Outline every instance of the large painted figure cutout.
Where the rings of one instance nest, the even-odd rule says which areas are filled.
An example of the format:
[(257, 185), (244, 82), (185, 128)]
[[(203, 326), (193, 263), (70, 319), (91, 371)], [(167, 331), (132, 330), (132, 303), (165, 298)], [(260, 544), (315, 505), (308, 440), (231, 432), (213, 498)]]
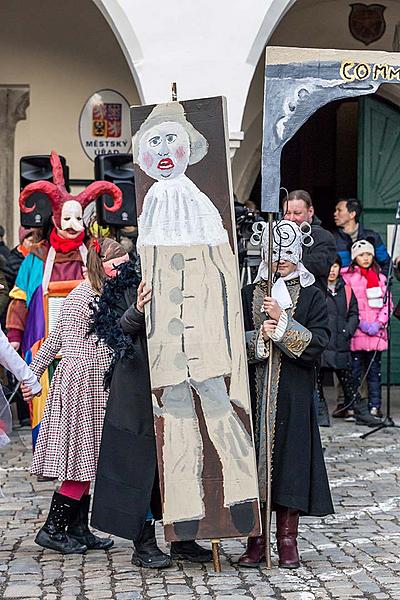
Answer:
[(153, 297), (146, 313), (146, 323), (157, 440), (157, 450), (163, 500), (164, 523), (168, 540), (236, 536), (259, 532), (258, 490), (254, 448), (252, 438), (246, 362), (237, 268), (233, 250), (230, 181), (228, 170), (223, 98), (214, 98), (196, 101), (132, 108), (133, 148), (139, 221), (138, 245), (144, 280), (153, 287)]

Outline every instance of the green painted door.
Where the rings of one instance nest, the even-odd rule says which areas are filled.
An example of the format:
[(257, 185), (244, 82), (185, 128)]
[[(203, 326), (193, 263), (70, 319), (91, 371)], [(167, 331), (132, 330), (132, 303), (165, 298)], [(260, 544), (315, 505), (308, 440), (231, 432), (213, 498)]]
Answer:
[[(364, 205), (363, 220), (364, 225), (377, 231), (381, 234), (383, 240), (387, 245), (387, 225), (394, 222), (397, 203), (400, 199), (400, 110), (373, 97), (360, 98), (359, 111), (358, 164), (358, 196)], [(392, 318), (392, 366), (391, 370), (392, 378), (392, 383), (400, 384), (400, 321)], [(400, 296), (400, 284), (394, 279), (393, 294), (396, 302)], [(386, 361), (385, 359), (382, 373), (383, 381), (386, 381)], [(400, 229), (397, 236), (400, 237)], [(388, 248), (389, 254), (392, 249)]]

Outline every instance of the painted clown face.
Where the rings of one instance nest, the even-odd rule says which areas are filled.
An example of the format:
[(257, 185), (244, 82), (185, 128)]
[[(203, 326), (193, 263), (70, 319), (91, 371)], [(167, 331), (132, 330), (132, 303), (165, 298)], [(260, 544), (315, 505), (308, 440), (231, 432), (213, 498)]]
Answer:
[(69, 200), (64, 203), (62, 208), (60, 224), (61, 228), (57, 227), (58, 233), (65, 238), (73, 239), (79, 235), (84, 229), (82, 207), (80, 203), (74, 200)]
[(184, 173), (188, 165), (190, 153), (190, 146), (189, 137), (186, 131), (182, 125), (176, 122), (171, 121), (156, 125), (151, 128), (144, 134), (139, 143), (138, 163), (143, 171), (152, 178), (160, 181), (173, 179)]

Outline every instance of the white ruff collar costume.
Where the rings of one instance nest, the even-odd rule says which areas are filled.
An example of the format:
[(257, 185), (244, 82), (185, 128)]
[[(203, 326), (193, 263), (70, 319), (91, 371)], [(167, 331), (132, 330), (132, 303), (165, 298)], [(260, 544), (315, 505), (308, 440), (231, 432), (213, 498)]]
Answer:
[(137, 244), (139, 249), (145, 246), (186, 246), (201, 245), (216, 246), (228, 243), (228, 237), (219, 212), (212, 202), (185, 174), (187, 166), (198, 162), (208, 153), (208, 141), (186, 119), (182, 105), (174, 102), (167, 105), (156, 106), (134, 137), (133, 152), (134, 161), (151, 177), (156, 180), (147, 192), (144, 200), (142, 212), (139, 218), (139, 234)]
[(220, 214), (215, 206), (211, 201), (186, 175), (183, 174), (172, 180), (155, 182), (148, 191), (144, 201), (142, 214), (139, 219), (139, 230), (138, 247), (149, 245), (160, 246), (182, 246), (206, 244), (212, 246), (228, 243), (228, 235), (223, 226)]

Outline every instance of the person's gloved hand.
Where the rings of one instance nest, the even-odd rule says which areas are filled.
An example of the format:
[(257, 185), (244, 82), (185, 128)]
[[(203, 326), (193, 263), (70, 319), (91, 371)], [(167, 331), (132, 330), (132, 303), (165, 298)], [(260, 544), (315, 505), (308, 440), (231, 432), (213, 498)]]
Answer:
[(359, 327), (359, 328), (363, 333), (368, 334), (369, 332), (369, 328), (371, 324), (368, 321), (364, 320), (360, 320)]
[(367, 334), (371, 336), (376, 336), (380, 330), (381, 329), (381, 325), (380, 323), (375, 321), (375, 322), (370, 323), (368, 329)]

